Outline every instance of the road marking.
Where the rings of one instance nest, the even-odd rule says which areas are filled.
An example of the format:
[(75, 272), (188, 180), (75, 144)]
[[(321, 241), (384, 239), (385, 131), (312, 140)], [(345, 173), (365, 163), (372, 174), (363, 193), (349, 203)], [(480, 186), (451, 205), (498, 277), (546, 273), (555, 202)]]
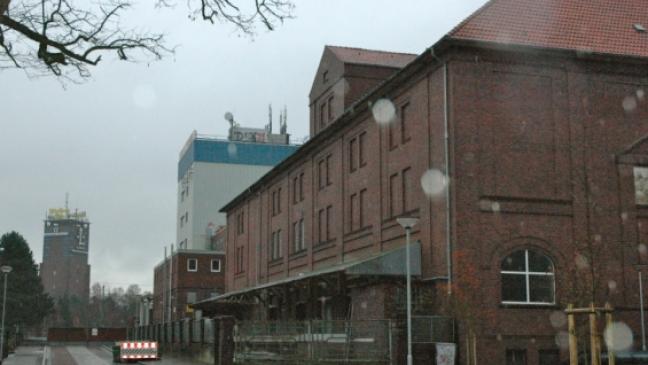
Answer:
[(78, 365), (92, 364), (95, 365), (112, 365), (111, 362), (101, 358), (89, 350), (85, 347), (81, 346), (67, 346), (66, 348), (68, 352), (73, 358)]
[(51, 364), (51, 360), (49, 358), (50, 354), (50, 350), (49, 346), (45, 346), (43, 349), (43, 352), (41, 365), (47, 365)]

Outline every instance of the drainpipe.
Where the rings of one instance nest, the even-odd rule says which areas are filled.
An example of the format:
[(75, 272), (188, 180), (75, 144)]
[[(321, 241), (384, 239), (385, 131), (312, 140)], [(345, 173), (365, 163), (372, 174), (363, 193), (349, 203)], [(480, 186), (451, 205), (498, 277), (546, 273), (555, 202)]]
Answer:
[(446, 256), (448, 291), (448, 295), (452, 295), (452, 259), (451, 228), (451, 192), (450, 173), (449, 142), (449, 117), (448, 98), (449, 88), (447, 62), (444, 62), (443, 69), (444, 114), (444, 141), (445, 163), (445, 173), (447, 181), (446, 190)]

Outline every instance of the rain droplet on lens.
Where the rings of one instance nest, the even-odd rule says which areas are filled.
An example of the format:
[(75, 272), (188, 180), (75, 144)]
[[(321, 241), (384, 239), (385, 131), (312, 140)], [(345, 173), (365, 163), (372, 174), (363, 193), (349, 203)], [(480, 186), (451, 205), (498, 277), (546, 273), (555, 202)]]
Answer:
[(437, 169), (430, 169), (423, 174), (421, 178), (421, 186), (425, 194), (429, 197), (435, 197), (444, 192), (448, 184), (448, 179), (443, 172)]
[(588, 267), (589, 265), (588, 259), (584, 256), (580, 254), (577, 254), (575, 258), (575, 263), (578, 269), (584, 269)]
[(551, 313), (550, 318), (551, 325), (555, 328), (560, 328), (562, 327), (566, 324), (567, 318), (565, 313), (561, 311), (555, 311)]
[(229, 143), (227, 149), (227, 151), (230, 157), (232, 158), (236, 158), (237, 154), (237, 148), (236, 144), (232, 143)]
[(569, 348), (569, 336), (567, 331), (561, 331), (556, 334), (555, 338), (555, 342), (558, 347), (562, 349), (566, 349)]
[(491, 208), (494, 213), (499, 213), (501, 209), (500, 203), (498, 202), (492, 202), (491, 204)]
[(396, 109), (393, 103), (387, 99), (383, 98), (376, 101), (371, 107), (372, 113), (375, 120), (379, 125), (388, 125), (396, 120)]
[(636, 92), (636, 96), (639, 101), (643, 101), (644, 97), (645, 97), (645, 93), (643, 89), (638, 89)]
[(633, 344), (633, 335), (632, 331), (628, 326), (628, 325), (622, 322), (614, 322), (607, 327), (604, 332), (604, 336), (607, 347), (617, 352), (628, 350)]
[(633, 96), (629, 96), (625, 97), (622, 103), (623, 109), (627, 112), (631, 112), (635, 110), (637, 106), (637, 99)]

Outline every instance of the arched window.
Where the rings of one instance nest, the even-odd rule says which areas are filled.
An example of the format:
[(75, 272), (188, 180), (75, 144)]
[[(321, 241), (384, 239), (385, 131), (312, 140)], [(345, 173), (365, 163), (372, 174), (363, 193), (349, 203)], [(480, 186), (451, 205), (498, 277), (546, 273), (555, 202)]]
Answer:
[(530, 250), (519, 250), (512, 253), (503, 260), (501, 264), (501, 274), (502, 302), (506, 304), (555, 304), (555, 283), (554, 266), (551, 260), (546, 256), (536, 251)]

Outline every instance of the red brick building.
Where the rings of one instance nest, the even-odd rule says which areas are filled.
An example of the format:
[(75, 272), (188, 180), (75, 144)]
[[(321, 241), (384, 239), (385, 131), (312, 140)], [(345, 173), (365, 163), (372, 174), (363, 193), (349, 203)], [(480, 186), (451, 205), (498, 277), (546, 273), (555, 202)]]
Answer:
[(189, 305), (224, 293), (225, 260), (225, 253), (221, 250), (217, 251), (207, 250), (180, 250), (176, 251), (169, 257), (156, 266), (154, 270), (154, 286), (152, 323), (157, 324), (187, 318), (193, 318), (194, 314), (193, 310)]
[[(648, 235), (648, 101), (644, 93), (648, 90), (648, 7), (640, 0), (612, 1), (492, 0), (419, 56), (326, 46), (311, 91), (311, 140), (223, 208), (228, 218), (226, 294), (215, 300), (259, 303), (240, 315), (245, 319), (374, 319), (402, 317), (403, 279), (394, 263), (404, 244), (404, 232), (395, 218), (412, 215), (421, 218), (413, 232), (415, 265), (415, 313), (453, 315), (457, 321), (460, 363), (468, 363), (467, 352), (485, 364), (554, 364), (567, 353), (560, 341), (566, 330), (562, 311), (568, 303), (611, 302), (616, 316), (639, 338), (637, 264), (645, 264)], [(475, 331), (477, 340), (467, 343), (469, 330)]]

